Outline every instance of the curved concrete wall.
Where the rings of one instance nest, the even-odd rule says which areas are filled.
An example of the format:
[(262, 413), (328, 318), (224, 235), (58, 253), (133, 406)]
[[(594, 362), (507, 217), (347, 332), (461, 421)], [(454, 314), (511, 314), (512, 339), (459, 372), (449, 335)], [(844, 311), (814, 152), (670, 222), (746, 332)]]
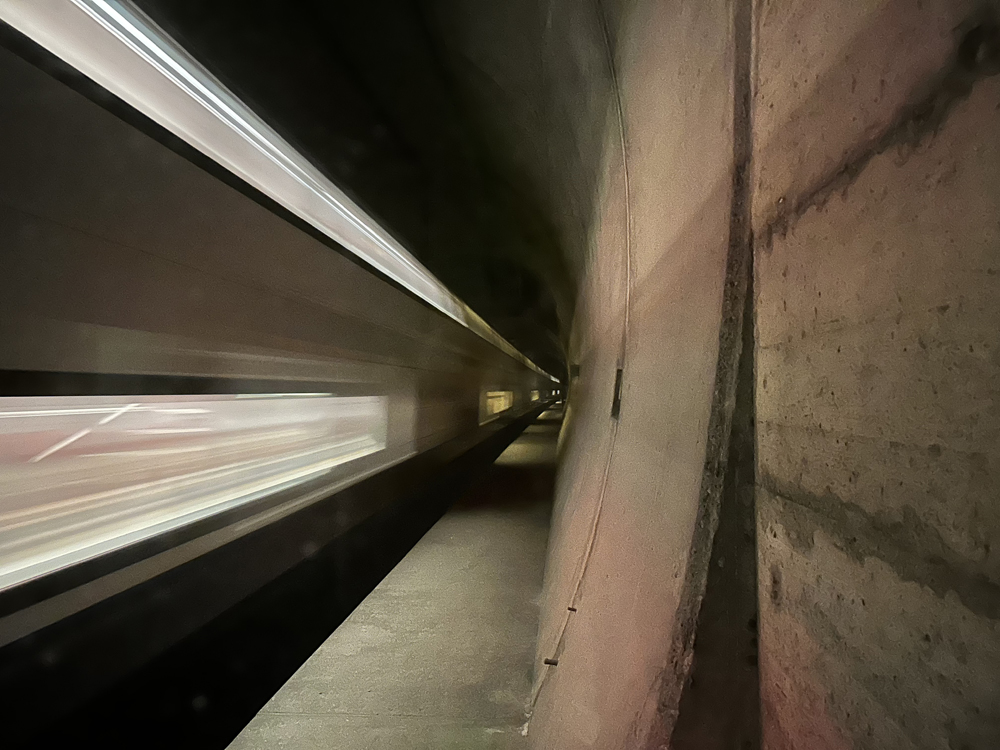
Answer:
[[(739, 262), (729, 269), (733, 176), (733, 7), (725, 2), (531, 2), (502, 5), (459, 22), (454, 3), (446, 3), (452, 60), (474, 104), (494, 126), (494, 140), (516, 172), (526, 176), (552, 216), (579, 282), (578, 304), (569, 344), (569, 360), (580, 369), (571, 385), (541, 621), (529, 739), (535, 748), (633, 748), (664, 740), (679, 698), (714, 528), (733, 388), (746, 267)], [(612, 415), (618, 369), (622, 369), (619, 416)]]
[[(728, 440), (750, 225), (754, 239), (755, 374), (749, 378), (749, 444), (755, 433), (763, 744), (770, 748), (990, 748), (1000, 743), (1000, 610), (997, 393), (1000, 133), (1000, 50), (996, 3), (970, 0), (821, 0), (572, 2), (519, 0), (453, 34), (455, 63), (513, 170), (531, 183), (559, 229), (581, 290), (568, 351), (580, 373), (571, 386), (542, 612), (533, 712), (528, 735), (538, 749), (664, 747), (670, 744), (706, 581)], [(612, 416), (617, 369), (622, 368), (619, 417)], [(753, 122), (740, 108), (753, 90)]]
[[(732, 13), (726, 3), (648, 2), (625, 7), (614, 33), (613, 61), (621, 103), (621, 121), (613, 102), (571, 349), (580, 374), (572, 389), (545, 589), (538, 653), (537, 700), (529, 734), (538, 748), (639, 747), (656, 740), (675, 709), (690, 656), (688, 639), (708, 560), (691, 547), (696, 540), (710, 541), (717, 495), (704, 486), (706, 459), (714, 463), (716, 446), (709, 449), (709, 429), (721, 429), (713, 412), (730, 229), (733, 149), (732, 116)], [(616, 370), (622, 367), (620, 416), (612, 416)]]

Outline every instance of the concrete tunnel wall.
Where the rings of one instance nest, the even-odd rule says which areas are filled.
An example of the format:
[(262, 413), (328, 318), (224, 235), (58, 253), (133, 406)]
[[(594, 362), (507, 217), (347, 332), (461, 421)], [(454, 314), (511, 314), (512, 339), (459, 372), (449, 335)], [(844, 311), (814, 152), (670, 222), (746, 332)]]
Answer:
[[(605, 16), (613, 71), (601, 163), (592, 204), (569, 358), (580, 367), (571, 394), (547, 570), (537, 659), (536, 700), (529, 734), (536, 748), (643, 747), (670, 736), (663, 731), (672, 721), (689, 661), (691, 628), (704, 578), (719, 489), (719, 440), (732, 400), (734, 367), (724, 367), (717, 382), (721, 325), (732, 331), (742, 309), (738, 261), (726, 293), (732, 213), (734, 17), (728, 4), (639, 2)], [(612, 414), (617, 368), (622, 369), (619, 417)], [(732, 334), (723, 353), (724, 364), (733, 364)], [(601, 17), (595, 22), (595, 45), (604, 44)]]
[[(756, 442), (759, 625), (763, 745), (768, 748), (986, 748), (1000, 744), (1000, 525), (997, 387), (1000, 259), (1000, 49), (996, 4), (962, 0), (757, 0), (634, 0), (582, 3), (565, 0), (520, 0), (483, 10), (479, 3), (441, 0), (452, 64), (499, 151), (552, 218), (576, 276), (580, 293), (567, 352), (580, 373), (571, 386), (543, 601), (529, 737), (538, 749), (668, 747), (689, 668), (719, 508), (740, 351), (742, 294), (752, 288), (754, 374), (749, 375), (750, 443)], [(622, 368), (620, 415), (611, 416), (617, 368)]]
[(756, 241), (758, 508), (760, 631), (764, 744), (769, 748), (986, 748), (1000, 745), (1000, 500), (1000, 414), (997, 403), (1000, 348), (1000, 90), (997, 5), (960, 1), (842, 3), (789, 1), (763, 3), (759, 8), (757, 97), (755, 102), (753, 219)]
[[(536, 666), (535, 700), (528, 738), (538, 748), (634, 747), (658, 740), (671, 721), (690, 656), (691, 627), (705, 575), (721, 476), (724, 426), (731, 405), (747, 246), (737, 244), (736, 264), (729, 263), (732, 215), (734, 8), (722, 2), (704, 4), (641, 2), (623, 4), (518, 2), (460, 14), (462, 3), (446, 4), (444, 38), (452, 41), (452, 60), (498, 143), (517, 173), (531, 178), (531, 186), (558, 228), (580, 285), (577, 308), (568, 348), (580, 375), (572, 382), (547, 570)], [(723, 310), (727, 311), (723, 377), (717, 380)], [(612, 415), (617, 368), (623, 369), (620, 415)]]

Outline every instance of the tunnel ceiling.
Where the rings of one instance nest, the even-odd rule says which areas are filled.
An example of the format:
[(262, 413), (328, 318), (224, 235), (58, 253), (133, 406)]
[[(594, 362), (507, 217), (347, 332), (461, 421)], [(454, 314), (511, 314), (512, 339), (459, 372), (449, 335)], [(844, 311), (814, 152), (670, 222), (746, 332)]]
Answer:
[[(142, 9), (405, 244), (428, 268), (521, 351), (555, 375), (565, 371), (562, 350), (573, 307), (573, 288), (557, 230), (530, 179), (520, 179), (509, 148), (497, 147), (496, 132), (507, 132), (503, 121), (484, 128), (484, 113), (505, 115), (510, 110), (485, 108), (472, 89), (460, 38), (445, 38), (457, 30), (448, 22), (463, 9), (436, 2), (339, 3), (307, 0), (286, 4), (240, 0), (136, 0)], [(522, 133), (524, 128), (510, 121), (510, 134)]]

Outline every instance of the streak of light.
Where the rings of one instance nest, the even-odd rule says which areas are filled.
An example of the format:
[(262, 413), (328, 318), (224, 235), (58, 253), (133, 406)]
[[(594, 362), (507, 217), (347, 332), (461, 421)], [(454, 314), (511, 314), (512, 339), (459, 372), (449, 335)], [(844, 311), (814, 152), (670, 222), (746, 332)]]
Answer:
[(284, 442), (307, 435), (312, 434), (308, 429), (295, 428), (266, 433), (266, 438), (259, 435), (243, 436), (231, 439), (215, 441), (210, 445), (177, 446), (164, 448), (146, 449), (147, 448), (116, 451), (107, 450), (97, 453), (83, 454), (83, 457), (127, 457), (182, 454), (203, 452), (207, 450), (216, 451), (237, 446), (244, 445), (248, 448), (267, 445), (280, 441)]
[[(0, 412), (0, 419), (30, 418), (35, 417), (70, 416), (106, 414), (114, 413), (122, 409), (118, 404), (105, 407), (87, 407), (75, 408), (9, 411)], [(151, 411), (155, 413), (184, 414), (198, 414), (211, 413), (211, 409), (197, 408), (157, 408), (151, 405), (132, 404), (130, 410), (139, 411)]]
[(236, 394), (235, 399), (252, 399), (275, 398), (304, 398), (329, 397), (334, 394), (327, 392), (316, 392), (314, 393), (305, 392), (301, 393), (258, 393)]
[(29, 463), (35, 463), (40, 461), (48, 456), (69, 445), (92, 432), (93, 428), (89, 427), (83, 429), (56, 443), (30, 459)]
[[(0, 17), (32, 35), (67, 62), (241, 178), (429, 304), (529, 368), (556, 381), (507, 342), (425, 268), (389, 232), (378, 224), (264, 121), (127, 0), (68, 0), (58, 3), (29, 0), (1, 0)], [(97, 26), (93, 27), (59, 6), (71, 3)], [(120, 73), (124, 66), (134, 66), (127, 76)], [(95, 29), (100, 29), (100, 43), (94, 43)]]
[(146, 428), (125, 431), (129, 434), (144, 435), (169, 435), (178, 434), (197, 433), (212, 432), (213, 428), (203, 427), (197, 427), (193, 428)]
[(121, 408), (114, 413), (104, 418), (98, 422), (99, 426), (105, 425), (124, 413), (133, 409), (138, 406), (138, 404), (132, 403)]
[(77, 506), (85, 505), (89, 508), (95, 508), (118, 502), (122, 496), (137, 495), (138, 489), (147, 493), (167, 488), (178, 489), (200, 482), (209, 477), (217, 479), (232, 475), (238, 472), (261, 468), (285, 461), (303, 458), (317, 453), (351, 444), (355, 440), (349, 440), (338, 443), (328, 444), (300, 452), (266, 459), (251, 459), (201, 470), (185, 474), (117, 488), (65, 500), (42, 504), (0, 514), (0, 520), (5, 531), (22, 526), (32, 521), (16, 520), (40, 516), (47, 520), (74, 512)]
[(168, 414), (203, 414), (210, 413), (213, 410), (201, 408), (155, 408), (151, 410), (155, 413)]
[(112, 413), (121, 407), (115, 406), (105, 407), (91, 407), (71, 409), (55, 409), (5, 412), (0, 413), (0, 419), (57, 416), (91, 415)]
[[(93, 431), (94, 427), (89, 427), (80, 430), (76, 433), (60, 441), (46, 449), (29, 460), (30, 463), (36, 463), (78, 440), (85, 436)], [(108, 424), (122, 414), (134, 408), (138, 404), (129, 404), (116, 410), (99, 421), (97, 426), (102, 426)]]
[(152, 525), (139, 519), (128, 527), (106, 531), (102, 538), (87, 537), (86, 542), (73, 547), (65, 546), (60, 550), (48, 550), (28, 558), (21, 558), (0, 567), (0, 590), (43, 573), (36, 568), (43, 566), (48, 570), (59, 568), (115, 547), (154, 535), (224, 509), (248, 502), (263, 495), (291, 487), (340, 465), (377, 451), (381, 448), (373, 441), (346, 441), (368, 443), (355, 450), (278, 474), (269, 476), (214, 495), (202, 496), (182, 514), (164, 518)]

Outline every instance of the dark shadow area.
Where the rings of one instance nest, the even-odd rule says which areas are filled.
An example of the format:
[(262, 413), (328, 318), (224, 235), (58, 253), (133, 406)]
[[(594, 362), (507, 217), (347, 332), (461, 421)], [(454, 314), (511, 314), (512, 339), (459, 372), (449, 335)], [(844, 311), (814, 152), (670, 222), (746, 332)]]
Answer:
[(693, 662), (681, 696), (678, 718), (671, 738), (671, 747), (680, 750), (756, 750), (761, 747), (758, 647), (757, 556), (755, 503), (756, 449), (754, 391), (752, 291), (752, 285), (748, 291), (734, 412), (728, 459), (704, 598), (701, 604), (695, 636)]
[(487, 508), (499, 510), (520, 508), (534, 505), (540, 502), (551, 502), (555, 480), (555, 468), (547, 466), (494, 466), (487, 472), (474, 489), (463, 496), (451, 509), (456, 513)]
[(745, 286), (741, 306), (733, 310), (739, 333), (732, 417), (715, 534), (708, 542), (711, 550), (706, 581), (694, 635), (692, 664), (682, 692), (669, 746), (678, 750), (755, 750), (761, 746), (758, 647), (757, 559), (755, 502), (756, 467), (755, 326), (753, 240), (750, 216), (750, 165), (752, 153), (752, 4), (741, 1), (734, 6), (735, 35), (732, 206), (729, 243), (730, 260), (742, 258), (741, 272)]
[(561, 409), (549, 409), (523, 431), (505, 450), (497, 460), (455, 504), (451, 509), (452, 513), (488, 508), (500, 510), (521, 508), (542, 503), (550, 506), (554, 495), (556, 472), (556, 445), (562, 423)]

